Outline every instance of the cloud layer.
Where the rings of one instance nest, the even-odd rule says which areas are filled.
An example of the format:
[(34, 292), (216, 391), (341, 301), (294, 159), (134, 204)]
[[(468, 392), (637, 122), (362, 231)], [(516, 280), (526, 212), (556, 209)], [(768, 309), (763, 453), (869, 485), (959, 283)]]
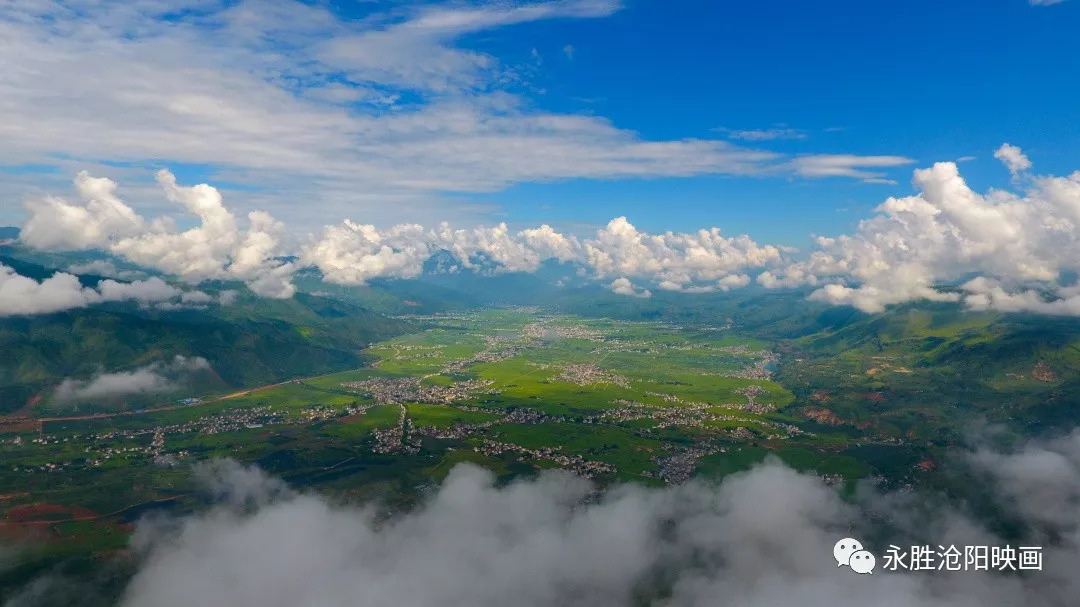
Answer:
[[(690, 293), (724, 291), (755, 283), (768, 288), (814, 287), (811, 299), (877, 313), (889, 305), (918, 300), (961, 302), (969, 308), (1062, 315), (1080, 315), (1080, 286), (1067, 281), (1080, 267), (1080, 171), (1064, 177), (1032, 175), (1032, 164), (1020, 148), (1005, 143), (996, 153), (1024, 194), (1001, 190), (978, 194), (961, 177), (957, 163), (943, 162), (914, 172), (915, 195), (886, 200), (850, 234), (816, 239), (815, 247), (800, 256), (788, 248), (759, 243), (746, 235), (726, 236), (717, 227), (690, 232), (645, 233), (621, 216), (587, 236), (564, 234), (547, 225), (513, 231), (504, 223), (461, 230), (445, 222), (433, 227), (405, 223), (383, 229), (350, 220), (324, 227), (321, 233), (304, 237), (289, 233), (284, 224), (263, 211), (253, 211), (243, 223), (228, 210), (219, 191), (210, 185), (182, 186), (168, 170), (157, 173), (166, 197), (198, 220), (197, 226), (181, 231), (167, 216), (146, 220), (116, 196), (116, 183), (81, 172), (75, 180), (78, 203), (50, 196), (32, 199), (25, 204), (30, 217), (20, 237), (26, 245), (47, 249), (100, 249), (121, 257), (132, 264), (172, 274), (193, 284), (208, 279), (244, 280), (258, 295), (289, 298), (293, 293), (292, 274), (301, 267), (317, 267), (329, 283), (362, 284), (375, 277), (411, 278), (420, 274), (431, 255), (447, 250), (458, 260), (454, 270), (468, 268), (484, 272), (534, 272), (546, 262), (568, 263), (621, 295), (649, 296), (655, 289)], [(9, 309), (41, 297), (43, 311), (82, 306), (98, 296), (62, 277), (41, 284), (6, 273), (9, 289), (31, 294), (25, 298), (9, 298)], [(823, 162), (817, 170), (832, 170), (847, 160)], [(118, 294), (122, 287), (107, 281), (106, 285)], [(101, 298), (121, 298), (102, 289)]]
[(201, 357), (188, 357), (177, 355), (170, 362), (156, 362), (133, 370), (109, 373), (102, 372), (89, 379), (66, 378), (54, 389), (53, 398), (55, 402), (71, 402), (113, 398), (126, 395), (168, 392), (177, 389), (177, 382), (190, 374), (211, 369), (207, 360)]
[(74, 202), (51, 196), (27, 200), (28, 220), (19, 237), (28, 246), (48, 250), (100, 249), (121, 257), (133, 264), (162, 271), (194, 284), (209, 279), (243, 280), (258, 295), (288, 298), (296, 291), (290, 280), (297, 267), (308, 266), (319, 268), (328, 282), (359, 285), (374, 277), (412, 278), (422, 272), (424, 262), (438, 251), (450, 251), (464, 268), (481, 268), (504, 272), (534, 272), (546, 261), (577, 263), (588, 268), (597, 279), (645, 278), (668, 290), (724, 290), (750, 282), (744, 271), (776, 264), (782, 259), (776, 246), (760, 246), (747, 236), (725, 237), (718, 228), (688, 233), (652, 234), (640, 231), (623, 217), (615, 218), (589, 239), (563, 234), (546, 225), (514, 231), (505, 224), (457, 230), (447, 223), (429, 229), (417, 224), (400, 224), (384, 230), (347, 220), (299, 243), (299, 263), (281, 260), (292, 252), (296, 238), (286, 233), (285, 225), (260, 210), (249, 213), (245, 228), (225, 206), (219, 190), (206, 184), (189, 187), (178, 185), (172, 173), (160, 171), (157, 178), (168, 199), (198, 219), (198, 226), (178, 231), (173, 220), (162, 216), (149, 222), (116, 196), (117, 183), (81, 172), (74, 181), (79, 200)]
[[(1080, 516), (1074, 504), (1080, 491), (1080, 434), (1044, 443), (1033, 443), (1013, 453), (978, 451), (967, 457), (1005, 512), (1018, 517), (1020, 537), (998, 538), (960, 505), (912, 494), (886, 494), (866, 488), (848, 503), (816, 476), (797, 473), (773, 460), (714, 486), (695, 482), (662, 490), (624, 485), (596, 495), (590, 483), (560, 471), (498, 487), (491, 473), (467, 464), (453, 469), (437, 493), (416, 510), (384, 521), (378, 507), (342, 507), (313, 494), (297, 493), (257, 469), (224, 460), (201, 465), (197, 472), (222, 505), (205, 513), (171, 521), (147, 520), (140, 524), (133, 541), (142, 562), (121, 603), (125, 607), (213, 604), (224, 607), (317, 605), (493, 605), (615, 607), (642, 603), (672, 607), (724, 604), (755, 606), (794, 604), (820, 606), (870, 604), (894, 607), (1065, 606), (1080, 589), (1073, 571), (1080, 562)], [(888, 545), (1042, 545), (1044, 569), (1021, 576), (982, 572), (885, 571), (882, 559), (873, 577), (838, 568), (832, 558), (832, 544), (844, 536), (861, 537), (880, 556)]]
[(59, 272), (41, 281), (23, 276), (8, 266), (0, 264), (0, 317), (45, 314), (86, 307), (90, 305), (106, 302), (135, 301), (142, 305), (154, 305), (163, 306), (204, 303), (210, 297), (199, 291), (184, 292), (157, 277), (129, 282), (120, 282), (110, 279), (102, 280), (96, 288), (83, 287), (75, 275)]

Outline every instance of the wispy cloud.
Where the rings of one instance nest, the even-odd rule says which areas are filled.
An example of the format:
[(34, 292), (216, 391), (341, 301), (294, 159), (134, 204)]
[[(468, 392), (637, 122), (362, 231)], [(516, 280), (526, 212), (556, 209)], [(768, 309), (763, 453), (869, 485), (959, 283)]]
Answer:
[[(0, 4), (0, 139), (0, 164), (59, 165), (61, 174), (97, 165), (124, 171), (123, 166), (179, 162), (202, 166), (250, 189), (237, 198), (248, 208), (263, 207), (290, 222), (325, 223), (341, 215), (341, 206), (371, 208), (392, 216), (417, 208), (428, 214), (445, 192), (493, 192), (516, 183), (580, 178), (607, 179), (714, 174), (757, 175), (783, 171), (784, 155), (713, 139), (651, 140), (600, 117), (545, 111), (532, 101), (525, 68), (502, 62), (498, 57), (464, 47), (459, 39), (468, 34), (553, 18), (600, 19), (620, 10), (619, 2), (600, 0), (427, 5), (385, 10), (358, 20), (344, 21), (319, 5), (288, 1), (260, 4), (191, 0), (185, 3), (129, 2), (59, 3), (11, 2)], [(0, 196), (27, 185), (0, 185)]]
[(742, 130), (723, 127), (717, 127), (716, 131), (722, 133), (729, 138), (748, 141), (793, 140), (807, 139), (808, 134), (805, 130), (786, 127), (779, 126), (763, 129), (750, 129)]
[(812, 178), (833, 177), (845, 177), (856, 178), (873, 183), (879, 183), (886, 175), (879, 171), (868, 171), (867, 168), (889, 168), (912, 164), (915, 160), (900, 156), (859, 156), (847, 154), (820, 154), (799, 156), (792, 160), (791, 164), (795, 172), (799, 175)]

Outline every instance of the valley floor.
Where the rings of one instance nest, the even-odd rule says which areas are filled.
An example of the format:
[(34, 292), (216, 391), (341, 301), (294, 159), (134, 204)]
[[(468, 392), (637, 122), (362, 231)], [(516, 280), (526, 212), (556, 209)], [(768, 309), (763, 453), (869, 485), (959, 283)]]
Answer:
[(776, 344), (736, 333), (729, 324), (698, 325), (589, 319), (522, 308), (412, 318), (424, 330), (370, 346), (367, 352), (376, 361), (370, 367), (149, 407), (144, 410), (107, 415), (49, 415), (0, 434), (1, 535), (30, 543), (39, 563), (66, 554), (107, 554), (124, 548), (133, 522), (151, 510), (196, 510), (207, 502), (192, 480), (191, 463), (223, 456), (254, 463), (295, 486), (312, 488), (346, 500), (378, 499), (390, 509), (408, 506), (459, 462), (474, 462), (507, 479), (549, 468), (565, 468), (604, 485), (619, 481), (656, 485), (682, 483), (693, 477), (717, 478), (746, 468), (772, 454), (796, 468), (815, 472), (831, 484), (848, 488), (855, 480), (874, 475), (903, 483), (918, 473), (928, 445), (835, 421), (811, 406), (810, 413), (793, 411), (796, 396), (773, 378), (786, 361)]

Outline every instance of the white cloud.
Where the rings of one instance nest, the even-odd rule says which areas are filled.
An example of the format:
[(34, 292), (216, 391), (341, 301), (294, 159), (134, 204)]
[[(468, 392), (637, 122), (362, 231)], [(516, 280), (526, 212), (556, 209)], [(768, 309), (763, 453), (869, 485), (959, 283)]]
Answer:
[(995, 151), (994, 157), (1002, 162), (1014, 176), (1031, 168), (1032, 164), (1019, 147), (1005, 143)]
[(282, 251), (281, 245), (286, 233), (285, 225), (264, 212), (254, 211), (248, 214), (247, 230), (241, 230), (235, 217), (224, 205), (220, 191), (206, 184), (189, 187), (179, 186), (171, 172), (160, 170), (156, 177), (169, 200), (182, 206), (201, 221), (198, 226), (179, 232), (171, 220), (160, 218), (148, 223), (115, 195), (116, 183), (108, 179), (91, 177), (83, 171), (76, 179), (76, 189), (83, 203), (70, 203), (54, 197), (31, 199), (26, 206), (30, 217), (20, 235), (22, 241), (33, 247), (56, 250), (75, 250), (99, 248), (120, 256), (134, 264), (162, 271), (193, 283), (213, 278), (244, 280), (253, 291), (269, 297), (291, 297), (295, 289), (290, 281), (292, 265), (274, 260)]
[(214, 301), (214, 297), (201, 291), (190, 291), (182, 293), (181, 297), (181, 303), (188, 304), (205, 304)]
[(82, 308), (101, 299), (100, 294), (93, 290), (82, 287), (76, 276), (65, 273), (58, 273), (40, 282), (20, 275), (6, 265), (0, 265), (0, 316), (27, 315), (46, 314), (76, 308)]
[(1053, 5), (1066, 1), (1064, 0), (1029, 0), (1029, 4), (1035, 6), (1046, 6)]
[(191, 294), (184, 294), (181, 290), (166, 283), (159, 277), (152, 277), (144, 281), (136, 281), (128, 283), (123, 283), (108, 279), (101, 282), (98, 286), (102, 301), (122, 301), (133, 300), (144, 304), (164, 302), (183, 295), (191, 296)]
[(575, 56), (576, 50), (574, 46), (570, 44), (566, 44), (562, 50), (563, 53), (568, 59), (573, 60)]
[(599, 277), (614, 275), (647, 277), (657, 282), (666, 282), (670, 285), (689, 286), (695, 283), (718, 281), (749, 268), (761, 268), (780, 262), (781, 256), (777, 248), (770, 245), (759, 245), (747, 236), (724, 237), (718, 228), (688, 233), (675, 233), (651, 234), (639, 231), (622, 216), (613, 220), (584, 243), (584, 258)]
[(638, 289), (630, 280), (625, 277), (621, 277), (614, 280), (608, 285), (611, 291), (617, 294), (622, 295), (646, 298), (651, 297), (652, 293), (646, 289)]
[(325, 228), (320, 238), (304, 247), (301, 263), (318, 267), (329, 282), (361, 283), (378, 276), (405, 278), (417, 276), (422, 270), (424, 262), (437, 250), (450, 251), (464, 268), (473, 268), (478, 260), (495, 264), (495, 272), (533, 272), (545, 261), (571, 262), (583, 265), (598, 279), (635, 277), (662, 284), (664, 289), (694, 291), (733, 288), (750, 282), (744, 271), (780, 263), (781, 257), (777, 247), (759, 245), (746, 236), (724, 237), (717, 228), (690, 233), (651, 234), (639, 231), (624, 218), (616, 218), (597, 231), (594, 237), (581, 240), (558, 232), (548, 225), (513, 232), (505, 224), (469, 229), (455, 229), (444, 223), (432, 231), (415, 224), (404, 224), (385, 230), (349, 221)]
[(62, 272), (58, 272), (40, 282), (16, 273), (14, 269), (0, 264), (0, 317), (9, 316), (46, 314), (85, 307), (104, 302), (134, 301), (144, 305), (167, 302), (183, 295), (192, 297), (155, 276), (143, 281), (120, 282), (110, 279), (102, 280), (95, 289), (82, 286), (76, 276)]
[[(684, 233), (640, 231), (623, 216), (612, 220), (589, 237), (568, 236), (547, 225), (513, 231), (506, 223), (462, 229), (444, 222), (431, 230), (417, 224), (401, 224), (386, 229), (347, 220), (295, 244), (284, 225), (262, 211), (248, 213), (248, 229), (242, 230), (214, 187), (180, 187), (167, 171), (159, 174), (168, 196), (199, 217), (200, 225), (181, 232), (160, 217), (148, 223), (113, 196), (108, 205), (85, 213), (86, 232), (56, 219), (72, 240), (69, 246), (56, 234), (37, 244), (64, 249), (102, 241), (107, 251), (196, 283), (207, 278), (240, 279), (261, 295), (286, 297), (292, 294), (291, 276), (298, 267), (316, 266), (330, 283), (361, 284), (375, 277), (409, 278), (417, 276), (433, 253), (446, 249), (457, 258), (455, 270), (472, 268), (482, 272), (533, 272), (546, 262), (566, 262), (578, 265), (580, 275), (600, 280), (619, 292), (644, 294), (648, 288), (622, 284), (621, 279), (666, 290), (698, 293), (742, 287), (754, 281), (767, 288), (816, 286), (812, 299), (878, 313), (889, 305), (920, 299), (964, 302), (971, 307), (1056, 314), (1075, 314), (1070, 298), (1080, 294), (1057, 282), (1064, 272), (1080, 271), (1080, 171), (1066, 177), (1030, 177), (1025, 195), (996, 189), (982, 196), (972, 191), (961, 177), (956, 163), (940, 163), (913, 173), (918, 195), (887, 199), (849, 235), (816, 238), (816, 247), (804, 254), (785, 248), (759, 244), (746, 235), (725, 237), (717, 227)], [(37, 226), (48, 226), (55, 216), (70, 216), (68, 208), (91, 209), (94, 198), (77, 206), (52, 197), (47, 203), (29, 205)], [(142, 226), (140, 233), (118, 237), (101, 216), (138, 217), (120, 227)], [(974, 274), (995, 282), (977, 291), (971, 282), (966, 293), (942, 286)], [(1001, 148), (1014, 165), (1026, 156), (1017, 148)], [(298, 262), (278, 261), (299, 250)]]
[(210, 370), (210, 364), (203, 358), (177, 355), (169, 363), (157, 362), (132, 370), (109, 373), (102, 372), (87, 380), (70, 378), (63, 380), (54, 390), (53, 399), (61, 403), (113, 398), (126, 395), (169, 392), (177, 389), (177, 381), (187, 375), (198, 372)]
[(325, 279), (331, 282), (347, 284), (362, 284), (373, 277), (384, 276), (403, 278), (415, 277), (423, 270), (423, 263), (431, 254), (431, 246), (425, 239), (422, 225), (398, 225), (382, 233), (371, 225), (362, 225), (346, 220), (343, 224), (328, 226), (324, 229), (321, 239), (304, 248), (301, 259), (302, 263), (319, 267)]
[[(143, 520), (132, 541), (138, 572), (123, 594), (121, 607), (192, 605), (291, 607), (295, 605), (385, 605), (566, 606), (617, 607), (642, 604), (687, 607), (713, 605), (719, 600), (751, 607), (797, 604), (814, 607), (881, 604), (893, 607), (975, 607), (979, 605), (1046, 607), (1069, 604), (1080, 588), (1074, 571), (1080, 562), (1080, 521), (1074, 504), (1080, 492), (1080, 439), (1076, 435), (1026, 446), (1013, 454), (979, 449), (967, 457), (995, 505), (1018, 515), (1015, 538), (997, 537), (961, 503), (935, 502), (930, 517), (922, 495), (882, 494), (868, 486), (846, 501), (814, 475), (800, 474), (773, 460), (712, 485), (697, 482), (661, 489), (619, 485), (596, 496), (589, 483), (558, 470), (500, 487), (491, 473), (467, 464), (454, 468), (436, 493), (414, 510), (385, 520), (377, 507), (345, 507), (312, 494), (298, 493), (259, 470), (227, 461), (201, 464), (196, 474), (222, 503), (208, 512), (166, 521)], [(1042, 545), (1044, 569), (1024, 576), (928, 571), (884, 571), (884, 558), (872, 578), (835, 566), (830, 547), (843, 536), (862, 537), (879, 556), (890, 545)]]
[(80, 171), (74, 181), (75, 189), (85, 205), (71, 205), (60, 199), (49, 196), (27, 202), (28, 219), (20, 231), (20, 239), (32, 246), (42, 249), (84, 250), (104, 247), (113, 237), (135, 234), (143, 229), (145, 221), (115, 195), (116, 183), (108, 179), (91, 177), (86, 171)]
[(1067, 287), (1040, 291), (1033, 289), (1022, 290), (1017, 292), (1008, 292), (998, 281), (984, 277), (977, 277), (962, 285), (961, 289), (966, 292), (963, 298), (964, 303), (972, 309), (981, 310), (991, 309), (1006, 312), (1032, 312), (1040, 314), (1064, 316), (1080, 316), (1080, 290), (1076, 287)]
[[(1029, 190), (1023, 195), (996, 189), (983, 196), (971, 190), (960, 175), (956, 163), (937, 163), (932, 168), (915, 170), (914, 183), (920, 194), (901, 198), (890, 198), (878, 207), (874, 216), (860, 222), (854, 234), (830, 238), (819, 237), (808, 259), (791, 262), (782, 270), (772, 270), (758, 276), (757, 281), (765, 287), (826, 284), (813, 293), (812, 298), (836, 304), (852, 305), (867, 312), (879, 312), (887, 305), (920, 299), (964, 302), (971, 307), (1053, 314), (1077, 314), (1077, 289), (1059, 284), (1063, 272), (1080, 270), (1080, 171), (1066, 177), (1031, 177)], [(1030, 164), (1019, 148), (1005, 145), (996, 154), (1015, 172), (1030, 169)], [(980, 277), (964, 284), (963, 293), (942, 291), (940, 285), (974, 274)]]
[(751, 282), (750, 277), (745, 274), (734, 274), (723, 277), (717, 281), (717, 288), (726, 291), (732, 288), (738, 288), (747, 286)]
[(847, 154), (819, 154), (799, 156), (790, 161), (793, 169), (798, 175), (813, 178), (836, 177), (846, 177), (857, 178), (873, 183), (881, 183), (885, 174), (878, 171), (867, 171), (866, 168), (884, 168), (901, 166), (913, 163), (912, 159), (899, 156), (859, 156)]
[[(135, 173), (118, 167), (174, 162), (209, 165), (230, 181), (252, 187), (235, 192), (245, 211), (256, 207), (308, 228), (338, 220), (342, 207), (363, 206), (396, 221), (439, 206), (444, 214), (453, 209), (438, 196), (443, 192), (490, 192), (518, 183), (565, 179), (780, 173), (788, 171), (781, 155), (710, 139), (650, 140), (598, 116), (546, 112), (522, 92), (530, 87), (523, 69), (462, 45), (461, 37), (500, 27), (556, 18), (603, 18), (619, 10), (620, 3), (592, 0), (439, 5), (377, 10), (365, 19), (341, 20), (318, 2), (228, 3), (210, 0), (168, 5), (155, 2), (84, 2), (9, 2), (0, 4), (0, 123), (0, 164), (58, 164), (64, 172), (96, 165)], [(73, 228), (86, 248), (140, 229), (137, 216), (95, 214), (97, 224), (87, 223), (78, 208), (63, 207), (64, 220), (31, 231), (31, 238), (48, 246), (48, 229)], [(24, 196), (28, 186), (3, 185), (0, 195)]]
[(84, 263), (73, 264), (68, 267), (67, 271), (73, 274), (80, 275), (92, 275), (111, 278), (116, 278), (128, 280), (145, 277), (145, 273), (137, 270), (124, 270), (118, 269), (112, 261), (99, 259)]
[(749, 129), (743, 130), (721, 127), (714, 130), (724, 134), (730, 138), (749, 141), (787, 140), (804, 139), (808, 138), (807, 131), (781, 126), (762, 129)]
[(330, 65), (346, 70), (349, 77), (358, 82), (375, 82), (409, 88), (442, 92), (479, 86), (490, 73), (498, 69), (497, 59), (480, 53), (451, 47), (449, 43), (459, 36), (492, 28), (558, 17), (585, 18), (605, 17), (619, 9), (619, 3), (613, 1), (563, 0), (528, 4), (503, 3), (471, 7), (428, 6), (420, 8), (409, 18), (381, 29), (344, 34), (326, 42), (316, 52), (319, 59)]

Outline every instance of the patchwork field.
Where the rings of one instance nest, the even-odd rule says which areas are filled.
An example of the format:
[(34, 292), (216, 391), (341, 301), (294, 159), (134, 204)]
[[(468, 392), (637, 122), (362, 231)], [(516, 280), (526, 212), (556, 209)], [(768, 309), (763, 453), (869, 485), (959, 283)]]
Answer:
[(853, 455), (869, 445), (896, 451), (895, 439), (824, 424), (791, 409), (796, 396), (773, 379), (782, 358), (776, 344), (735, 333), (730, 326), (682, 325), (659, 322), (625, 322), (548, 314), (532, 309), (491, 309), (468, 313), (410, 318), (422, 331), (372, 345), (362, 353), (373, 364), (361, 369), (296, 380), (234, 394), (203, 394), (201, 401), (179, 406), (174, 402), (106, 416), (56, 415), (0, 435), (0, 451), (5, 465), (0, 471), (0, 529), (9, 534), (32, 532), (48, 539), (46, 552), (117, 549), (130, 522), (152, 509), (195, 509), (205, 502), (191, 476), (192, 465), (207, 458), (228, 457), (257, 464), (293, 485), (312, 488), (348, 500), (378, 499), (389, 508), (406, 507), (459, 462), (479, 463), (507, 479), (549, 468), (564, 468), (599, 482), (682, 483), (694, 476), (716, 478), (746, 468), (770, 455), (842, 485), (884, 471)]

